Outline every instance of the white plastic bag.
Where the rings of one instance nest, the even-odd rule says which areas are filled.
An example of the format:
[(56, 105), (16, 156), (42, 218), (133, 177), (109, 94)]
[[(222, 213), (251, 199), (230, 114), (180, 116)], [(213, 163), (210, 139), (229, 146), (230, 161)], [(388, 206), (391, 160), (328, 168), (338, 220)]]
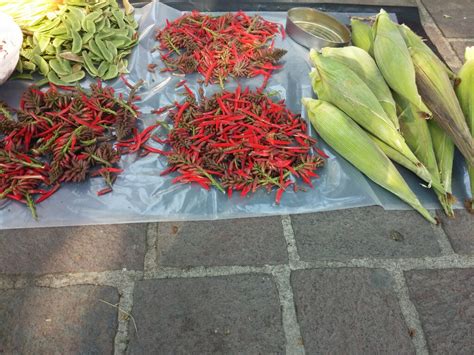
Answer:
[(4, 83), (10, 76), (15, 69), (18, 62), (23, 38), (22, 32), (20, 28), (9, 15), (0, 12), (0, 85)]

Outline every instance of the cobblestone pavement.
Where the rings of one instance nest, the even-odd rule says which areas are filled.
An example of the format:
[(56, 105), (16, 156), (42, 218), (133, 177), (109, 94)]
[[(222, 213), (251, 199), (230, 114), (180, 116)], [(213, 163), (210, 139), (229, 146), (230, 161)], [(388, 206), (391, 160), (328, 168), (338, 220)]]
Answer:
[[(96, 353), (136, 354), (159, 353), (312, 353), (474, 354), (474, 218), (460, 209), (452, 222), (438, 213), (443, 222), (442, 227), (430, 225), (413, 211), (385, 211), (377, 206), (357, 209), (302, 215), (206, 222), (159, 223), (0, 231), (0, 354)], [(474, 7), (471, 0), (371, 1), (361, 3), (419, 5), (425, 29), (451, 67), (459, 67), (464, 46), (474, 43)]]

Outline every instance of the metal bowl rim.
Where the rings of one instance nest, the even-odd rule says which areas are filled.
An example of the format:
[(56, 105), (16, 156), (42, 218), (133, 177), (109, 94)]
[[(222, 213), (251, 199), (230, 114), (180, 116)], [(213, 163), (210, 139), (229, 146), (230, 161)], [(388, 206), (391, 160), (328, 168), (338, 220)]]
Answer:
[[(349, 30), (346, 25), (345, 25), (333, 16), (326, 13), (310, 7), (293, 7), (287, 11), (287, 20), (291, 21), (293, 25), (297, 27), (300, 30), (313, 37), (331, 44), (346, 44), (350, 43), (351, 38), (351, 34)], [(343, 40), (341, 41), (335, 41), (326, 39), (316, 35), (306, 30), (300, 26), (294, 21), (294, 17), (291, 16), (291, 12), (294, 10), (307, 10), (315, 12), (319, 15), (327, 17), (344, 28), (344, 31), (348, 38), (347, 42)], [(337, 29), (332, 26), (330, 28), (335, 31), (342, 36), (343, 34)], [(319, 24), (318, 22), (311, 21), (312, 23)]]

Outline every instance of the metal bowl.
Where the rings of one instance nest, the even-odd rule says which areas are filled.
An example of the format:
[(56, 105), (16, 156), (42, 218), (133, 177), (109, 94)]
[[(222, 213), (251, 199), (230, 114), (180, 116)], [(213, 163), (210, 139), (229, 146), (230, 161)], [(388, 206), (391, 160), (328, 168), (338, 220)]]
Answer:
[(351, 39), (351, 35), (348, 28), (333, 17), (324, 13), (311, 8), (301, 7), (290, 9), (287, 14), (286, 31), (289, 36), (298, 43), (308, 48), (320, 49), (324, 47), (340, 47), (348, 45)]

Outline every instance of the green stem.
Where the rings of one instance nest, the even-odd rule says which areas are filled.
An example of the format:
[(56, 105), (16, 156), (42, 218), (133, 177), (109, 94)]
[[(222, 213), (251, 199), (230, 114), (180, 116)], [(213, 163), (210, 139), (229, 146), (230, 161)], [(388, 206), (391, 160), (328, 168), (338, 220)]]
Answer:
[(109, 162), (107, 162), (107, 161), (100, 158), (93, 154), (90, 154), (90, 157), (99, 162), (108, 167), (112, 166), (113, 165)]
[(203, 175), (204, 174), (211, 182), (213, 186), (214, 185), (217, 189), (223, 193), (225, 193), (225, 191), (221, 185), (208, 173), (204, 170), (204, 169), (200, 168), (199, 169)]
[(28, 193), (25, 195), (28, 207), (29, 207), (33, 217), (36, 220), (38, 220), (38, 217), (35, 204), (30, 194)]

